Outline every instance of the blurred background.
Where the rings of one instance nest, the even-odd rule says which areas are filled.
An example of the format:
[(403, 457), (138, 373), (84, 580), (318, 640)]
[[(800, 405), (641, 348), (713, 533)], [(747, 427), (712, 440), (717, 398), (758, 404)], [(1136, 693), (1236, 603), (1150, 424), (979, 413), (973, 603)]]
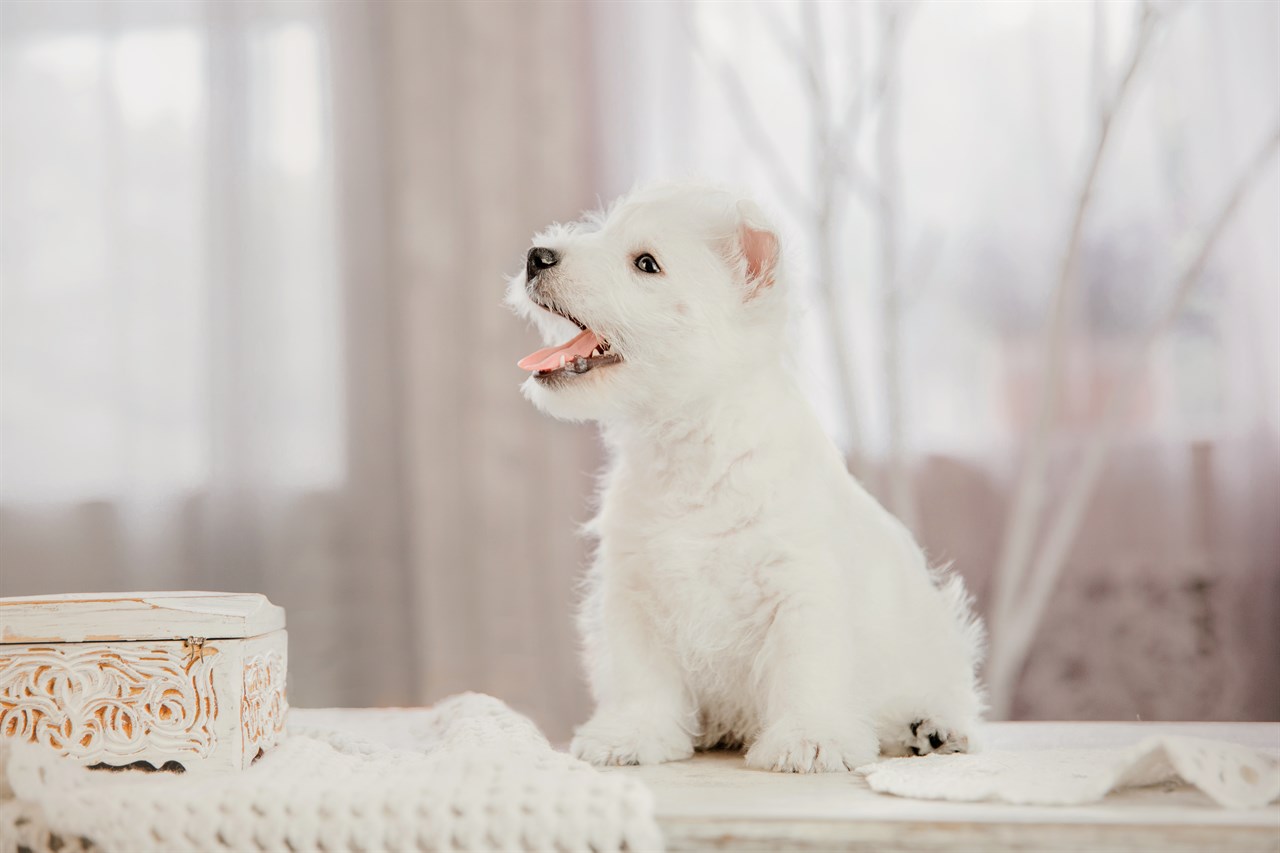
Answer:
[(0, 5), (0, 593), (180, 588), (261, 591), (289, 611), (291, 702), (299, 706), (425, 703), (464, 689), (497, 694), (561, 740), (588, 712), (570, 616), (589, 545), (578, 538), (602, 451), (592, 429), (550, 422), (519, 397), (516, 361), (536, 341), (500, 304), (505, 275), (517, 272), (534, 230), (594, 207), (648, 177), (698, 175), (749, 189), (774, 213), (785, 239), (799, 376), (857, 476), (914, 529), (936, 562), (952, 561), (968, 580), (993, 631), (988, 673), (994, 717), (1053, 719), (1280, 719), (1280, 123), (1280, 6), (1271, 2), (604, 2), (314, 2), (5, 0)]

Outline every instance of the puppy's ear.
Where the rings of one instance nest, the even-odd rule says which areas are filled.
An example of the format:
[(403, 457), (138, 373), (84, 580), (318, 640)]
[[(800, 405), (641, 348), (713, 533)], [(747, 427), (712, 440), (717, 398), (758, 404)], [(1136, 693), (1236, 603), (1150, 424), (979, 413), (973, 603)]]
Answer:
[(758, 206), (749, 200), (738, 201), (739, 224), (735, 249), (745, 262), (745, 282), (748, 299), (776, 283), (780, 250), (779, 238)]

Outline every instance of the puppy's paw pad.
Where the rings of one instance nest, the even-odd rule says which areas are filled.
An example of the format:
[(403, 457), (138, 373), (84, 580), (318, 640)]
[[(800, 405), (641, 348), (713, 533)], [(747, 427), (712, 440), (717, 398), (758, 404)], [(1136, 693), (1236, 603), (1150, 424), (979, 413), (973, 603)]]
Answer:
[(779, 772), (809, 773), (826, 772), (846, 772), (876, 759), (876, 751), (873, 741), (848, 735), (822, 735), (791, 728), (770, 728), (747, 751), (746, 764), (751, 767)]
[(906, 754), (918, 756), (930, 754), (942, 754), (965, 753), (969, 751), (969, 737), (960, 731), (938, 723), (928, 718), (913, 720), (909, 725), (909, 732), (904, 740)]
[(573, 756), (596, 766), (614, 766), (654, 764), (685, 759), (693, 755), (692, 739), (678, 727), (662, 730), (619, 722), (593, 720), (580, 728), (571, 742), (570, 751)]

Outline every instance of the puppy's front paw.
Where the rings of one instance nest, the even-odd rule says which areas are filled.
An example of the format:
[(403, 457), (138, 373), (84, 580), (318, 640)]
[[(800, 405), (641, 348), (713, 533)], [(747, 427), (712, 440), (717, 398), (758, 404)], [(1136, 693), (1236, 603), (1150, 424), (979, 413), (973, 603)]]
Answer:
[(597, 715), (577, 729), (569, 750), (573, 756), (599, 766), (653, 764), (685, 759), (693, 754), (692, 737), (676, 722), (663, 723), (637, 715)]
[(790, 721), (781, 721), (768, 727), (747, 751), (746, 760), (747, 766), (781, 772), (846, 772), (876, 759), (879, 745), (870, 729), (852, 723), (839, 730), (808, 726)]

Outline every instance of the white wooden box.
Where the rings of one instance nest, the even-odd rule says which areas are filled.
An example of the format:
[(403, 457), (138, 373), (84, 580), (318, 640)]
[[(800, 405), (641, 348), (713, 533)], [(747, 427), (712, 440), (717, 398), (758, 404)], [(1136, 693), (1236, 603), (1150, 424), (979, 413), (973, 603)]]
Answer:
[(284, 611), (261, 595), (187, 591), (90, 594), (0, 598), (0, 736), (42, 744), (81, 764), (119, 767), (144, 762), (154, 768), (192, 771), (241, 770), (280, 740), (286, 713), (287, 640)]

